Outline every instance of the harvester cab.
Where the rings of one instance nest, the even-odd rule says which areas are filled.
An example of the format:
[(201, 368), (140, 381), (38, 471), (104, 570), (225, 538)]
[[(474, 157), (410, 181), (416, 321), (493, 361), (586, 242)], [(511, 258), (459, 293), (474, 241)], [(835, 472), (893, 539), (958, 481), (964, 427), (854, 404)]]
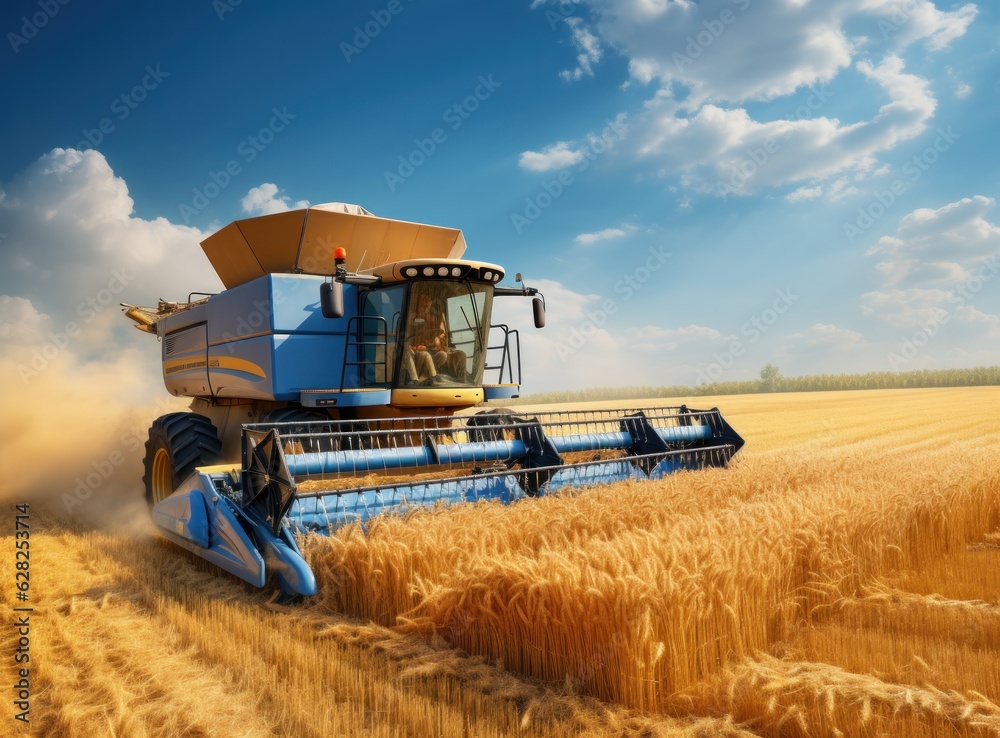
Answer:
[(463, 258), (466, 243), (460, 230), (379, 218), (359, 206), (336, 203), (234, 222), (201, 243), (226, 289), (218, 294), (191, 293), (185, 302), (161, 302), (155, 307), (122, 306), (138, 328), (160, 338), (164, 382), (170, 394), (192, 398), (191, 412), (169, 414), (153, 421), (146, 447), (144, 484), (153, 519), (165, 537), (259, 587), (273, 573), (283, 598), (314, 594), (316, 581), (298, 549), (294, 533), (328, 533), (346, 524), (419, 505), (495, 499), (506, 502), (562, 489), (624, 479), (654, 478), (678, 470), (724, 465), (744, 443), (715, 409), (700, 412), (683, 406), (611, 411), (544, 413), (523, 418), (504, 408), (468, 413), (480, 404), (519, 396), (520, 346), (517, 330), (490, 321), (495, 298), (531, 297), (536, 328), (545, 325), (545, 297), (516, 277), (517, 287), (501, 286), (503, 267)]

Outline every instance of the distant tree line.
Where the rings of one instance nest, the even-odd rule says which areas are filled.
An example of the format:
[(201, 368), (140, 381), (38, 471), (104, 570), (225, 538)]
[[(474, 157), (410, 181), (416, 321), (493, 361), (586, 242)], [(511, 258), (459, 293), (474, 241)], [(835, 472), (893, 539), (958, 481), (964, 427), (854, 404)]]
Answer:
[(798, 392), (980, 386), (1000, 386), (1000, 367), (981, 367), (962, 369), (919, 370), (904, 372), (881, 371), (858, 374), (824, 374), (795, 377), (784, 377), (776, 366), (768, 364), (760, 371), (760, 379), (712, 383), (695, 386), (686, 385), (612, 387), (531, 394), (511, 403), (533, 403), (576, 402), (607, 400), (767, 393), (774, 392)]

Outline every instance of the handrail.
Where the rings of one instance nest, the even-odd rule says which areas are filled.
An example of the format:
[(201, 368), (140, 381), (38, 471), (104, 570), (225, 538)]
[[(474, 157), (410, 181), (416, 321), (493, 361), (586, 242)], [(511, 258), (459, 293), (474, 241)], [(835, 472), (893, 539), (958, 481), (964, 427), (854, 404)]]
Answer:
[[(388, 325), (384, 316), (352, 316), (348, 321), (346, 332), (346, 343), (339, 388), (343, 393), (348, 365), (362, 367), (373, 366), (377, 372), (378, 367), (381, 363), (384, 381), (370, 383), (366, 380), (364, 369), (359, 372), (359, 385), (371, 386), (369, 384), (382, 385), (387, 388), (391, 385), (388, 369)], [(357, 355), (363, 357), (361, 349), (368, 346), (375, 347), (383, 347), (382, 359), (371, 360), (363, 358), (353, 361), (349, 359), (352, 347), (357, 351)], [(364, 336), (364, 321), (375, 321), (379, 324), (375, 340), (361, 340), (360, 336)]]
[[(518, 330), (509, 328), (507, 324), (490, 324), (490, 331), (495, 328), (503, 332), (504, 338), (503, 344), (487, 345), (486, 352), (486, 360), (488, 360), (490, 351), (501, 350), (500, 363), (497, 365), (490, 365), (484, 361), (484, 372), (498, 370), (497, 384), (504, 384), (504, 370), (506, 369), (511, 384), (520, 384), (521, 370), (519, 339)], [(513, 336), (517, 355), (517, 374), (515, 380), (514, 369), (514, 362), (511, 350), (511, 336)]]

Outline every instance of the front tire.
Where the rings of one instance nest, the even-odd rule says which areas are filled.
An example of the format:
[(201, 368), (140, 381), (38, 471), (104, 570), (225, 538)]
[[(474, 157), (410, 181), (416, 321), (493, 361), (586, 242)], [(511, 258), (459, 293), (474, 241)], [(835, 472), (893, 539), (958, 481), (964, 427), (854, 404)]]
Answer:
[(195, 413), (181, 412), (168, 414), (155, 420), (149, 430), (149, 437), (145, 445), (144, 474), (143, 479), (147, 504), (151, 508), (168, 497), (200, 466), (220, 463), (222, 454), (222, 445), (214, 425), (207, 417)]

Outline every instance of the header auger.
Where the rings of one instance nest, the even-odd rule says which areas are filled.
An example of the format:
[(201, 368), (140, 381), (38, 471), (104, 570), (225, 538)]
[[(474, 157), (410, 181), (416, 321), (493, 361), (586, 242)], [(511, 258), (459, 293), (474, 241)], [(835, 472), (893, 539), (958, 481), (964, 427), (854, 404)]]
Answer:
[(490, 322), (494, 297), (531, 296), (536, 328), (545, 323), (545, 298), (532, 287), (501, 287), (505, 271), (498, 265), (462, 259), (466, 244), (461, 231), (380, 218), (357, 206), (336, 203), (233, 222), (201, 244), (227, 290), (215, 295), (192, 293), (186, 302), (160, 302), (155, 309), (122, 305), (138, 328), (161, 338), (164, 382), (173, 395), (192, 397), (191, 412), (167, 414), (153, 422), (146, 446), (144, 484), (153, 519), (164, 536), (258, 587), (275, 574), (283, 598), (315, 594), (315, 578), (298, 550), (294, 533), (329, 533), (346, 524), (414, 506), (495, 499), (507, 502), (573, 487), (623, 480), (657, 478), (672, 471), (725, 465), (744, 443), (717, 411), (681, 407), (520, 414), (502, 407), (468, 415), (477, 404), (517, 397), (521, 378), (518, 331)]

